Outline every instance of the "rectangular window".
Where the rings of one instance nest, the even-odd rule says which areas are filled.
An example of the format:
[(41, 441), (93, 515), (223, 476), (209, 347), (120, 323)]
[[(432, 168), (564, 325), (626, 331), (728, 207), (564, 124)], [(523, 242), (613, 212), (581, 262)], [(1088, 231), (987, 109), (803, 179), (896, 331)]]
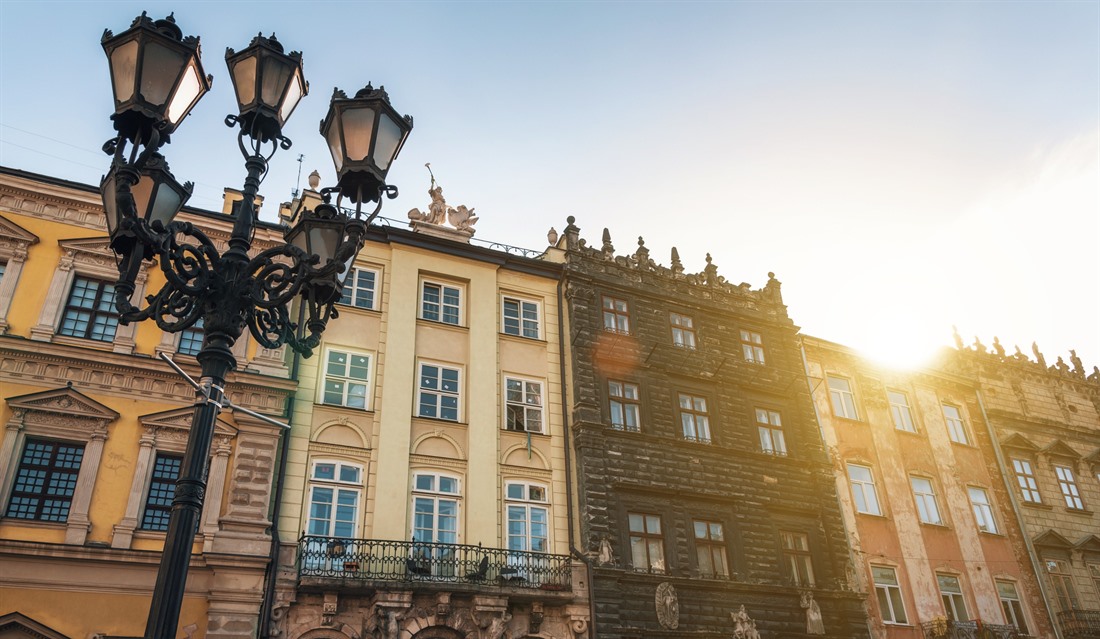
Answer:
[(372, 310), (376, 308), (376, 296), (378, 272), (373, 270), (362, 268), (353, 268), (344, 283), (340, 303), (360, 308)]
[(422, 282), (421, 319), (455, 325), (460, 325), (461, 311), (461, 288), (454, 286), (429, 282)]
[(830, 396), (834, 415), (838, 417), (854, 420), (858, 420), (858, 414), (856, 410), (855, 400), (850, 381), (844, 378), (832, 377), (828, 377), (828, 385), (830, 392)]
[(691, 317), (675, 313), (670, 313), (670, 320), (673, 344), (676, 346), (693, 350), (696, 348), (696, 338), (693, 326), (693, 321)]
[(977, 487), (968, 487), (968, 492), (972, 507), (979, 531), (996, 534), (998, 532), (987, 490)]
[(328, 350), (323, 385), (323, 404), (342, 406), (353, 408), (366, 409), (370, 406), (368, 394), (370, 375), (371, 356), (366, 354), (333, 350)]
[(784, 574), (787, 580), (796, 586), (812, 587), (815, 582), (812, 562), (807, 535), (802, 533), (785, 532), (781, 531), (780, 534), (782, 551)]
[(961, 444), (968, 445), (969, 443), (964, 423), (958, 407), (945, 404), (941, 407), (947, 424), (948, 433), (951, 441)]
[(516, 482), (506, 484), (506, 498), (508, 549), (516, 551), (547, 552), (548, 548), (548, 513), (546, 488), (540, 485)]
[(74, 444), (34, 439), (27, 439), (15, 478), (6, 516), (16, 518), (52, 522), (66, 522), (84, 451), (84, 444)]
[(611, 421), (611, 426), (617, 430), (636, 432), (640, 431), (640, 417), (639, 390), (637, 385), (618, 381), (609, 381), (608, 385), (610, 398), (609, 402)]
[(194, 356), (198, 354), (202, 347), (204, 336), (204, 322), (203, 318), (199, 318), (197, 322), (189, 328), (181, 332), (177, 349), (177, 353), (187, 355)]
[(860, 513), (876, 515), (883, 515), (878, 500), (871, 468), (854, 464), (848, 464), (847, 468), (855, 505), (856, 511)]
[(358, 529), (358, 511), (361, 500), (363, 469), (355, 465), (330, 461), (319, 461), (314, 463), (310, 492), (309, 518), (307, 526), (308, 534), (319, 536), (345, 538), (354, 538)]
[(899, 582), (894, 567), (871, 566), (876, 594), (881, 616), (884, 622), (888, 624), (908, 624)]
[(1064, 560), (1044, 560), (1044, 562), (1061, 611), (1075, 610), (1081, 607), (1073, 582), (1073, 577), (1069, 566)]
[(408, 565), (416, 574), (454, 577), (456, 562), (454, 545), (459, 543), (460, 519), (459, 509), (460, 503), (459, 480), (454, 477), (433, 473), (418, 473), (414, 476), (413, 515), (412, 525), (414, 541), (437, 546), (415, 546)]
[(747, 362), (764, 365), (765, 361), (765, 356), (762, 344), (762, 336), (758, 333), (745, 330), (740, 330), (740, 339), (744, 358)]
[(1066, 466), (1055, 465), (1054, 467), (1062, 495), (1067, 508), (1083, 510), (1084, 506), (1072, 469)]
[(179, 476), (183, 456), (157, 453), (151, 478), (140, 529), (159, 531), (167, 531), (175, 490), (176, 482)]
[(698, 566), (700, 574), (705, 577), (716, 577), (725, 578), (729, 577), (729, 571), (726, 544), (724, 537), (723, 525), (719, 522), (694, 520), (693, 524)]
[(118, 315), (114, 303), (114, 284), (77, 276), (75, 280), (65, 307), (58, 332), (62, 335), (108, 342), (113, 342), (118, 323)]
[(911, 477), (911, 484), (918, 510), (918, 514), (921, 522), (929, 524), (943, 525), (943, 521), (940, 515), (932, 483), (929, 479), (918, 477)]
[(1012, 459), (1014, 471), (1024, 501), (1034, 503), (1042, 503), (1042, 499), (1038, 490), (1036, 478), (1030, 461), (1021, 459)]
[(607, 296), (602, 297), (603, 320), (604, 330), (626, 334), (630, 334), (630, 328), (629, 307), (627, 301)]
[(902, 392), (892, 390), (888, 390), (887, 393), (894, 427), (898, 430), (916, 433), (915, 424), (906, 394)]
[(1011, 582), (997, 580), (996, 585), (1004, 614), (1006, 622), (1015, 627), (1021, 635), (1029, 635), (1028, 627), (1025, 618), (1021, 601), (1015, 584)]
[(503, 324), (503, 330), (505, 334), (534, 339), (540, 338), (539, 327), (539, 305), (535, 302), (508, 297), (504, 297), (502, 302)]
[(709, 426), (709, 418), (705, 398), (686, 394), (680, 392), (679, 397), (680, 414), (684, 440), (706, 443), (710, 443), (711, 437)]
[(540, 433), (544, 432), (543, 421), (543, 402), (541, 393), (542, 383), (512, 378), (505, 378), (505, 400), (506, 430)]
[(781, 417), (779, 412), (756, 407), (755, 412), (761, 451), (765, 453), (777, 455), (787, 455), (787, 450), (784, 434), (782, 428)]
[(958, 577), (950, 575), (937, 574), (937, 580), (946, 616), (952, 621), (969, 621), (969, 617), (967, 611), (959, 579)]
[(419, 386), (418, 413), (420, 417), (436, 418), (454, 421), (459, 420), (460, 374), (459, 370), (432, 364), (421, 363), (420, 367)]
[(665, 562), (663, 535), (661, 527), (661, 517), (657, 515), (641, 513), (628, 513), (633, 570), (646, 572), (665, 573), (667, 569)]

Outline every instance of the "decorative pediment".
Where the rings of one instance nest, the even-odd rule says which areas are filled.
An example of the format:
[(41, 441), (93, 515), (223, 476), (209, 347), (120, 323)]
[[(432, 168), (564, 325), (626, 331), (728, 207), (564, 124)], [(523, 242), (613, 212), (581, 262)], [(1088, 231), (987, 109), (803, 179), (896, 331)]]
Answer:
[(1025, 437), (1019, 434), (1014, 434), (1001, 441), (1001, 447), (1006, 448), (1024, 451), (1031, 453), (1037, 452), (1039, 448)]
[(1092, 464), (1100, 464), (1100, 449), (1098, 449), (1083, 459), (1084, 461)]
[(91, 238), (78, 238), (58, 240), (58, 244), (65, 250), (77, 253), (99, 256), (107, 256), (114, 260), (114, 254), (110, 247), (110, 239), (107, 237), (93, 237)]
[(18, 637), (23, 636), (38, 639), (69, 639), (67, 636), (32, 619), (18, 612), (13, 612), (0, 616), (0, 636), (13, 636)]
[[(139, 416), (139, 421), (147, 431), (160, 434), (167, 434), (171, 437), (180, 437), (185, 439), (190, 429), (194, 413), (194, 407), (186, 407)], [(234, 438), (237, 434), (237, 429), (225, 420), (219, 418), (215, 425), (215, 435), (227, 438)]]
[(56, 414), (65, 416), (70, 418), (74, 417), (106, 422), (119, 418), (119, 413), (76, 390), (70, 385), (63, 388), (9, 398), (5, 401), (14, 412), (23, 414), (31, 412)]
[(1036, 537), (1033, 540), (1034, 545), (1047, 548), (1062, 549), (1067, 550), (1071, 549), (1075, 546), (1063, 536), (1054, 530), (1050, 529)]
[(1081, 455), (1076, 451), (1060, 440), (1056, 440), (1041, 450), (1048, 456), (1068, 458), (1075, 460), (1080, 459)]
[(24, 229), (20, 226), (0, 215), (0, 253), (6, 250), (13, 253), (17, 251), (25, 252), (28, 246), (38, 243), (39, 239), (36, 235)]
[(1087, 535), (1080, 539), (1074, 546), (1075, 549), (1082, 552), (1094, 553), (1100, 556), (1100, 536), (1094, 535)]

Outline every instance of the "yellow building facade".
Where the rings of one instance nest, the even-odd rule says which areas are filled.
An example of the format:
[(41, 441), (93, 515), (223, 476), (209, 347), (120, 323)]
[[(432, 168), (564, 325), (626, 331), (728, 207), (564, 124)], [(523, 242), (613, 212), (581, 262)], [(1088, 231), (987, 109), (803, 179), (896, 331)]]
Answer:
[[(111, 297), (118, 270), (108, 243), (99, 191), (92, 187), (9, 169), (0, 169), (0, 444), (0, 632), (6, 637), (86, 638), (97, 635), (138, 636), (143, 633), (165, 533), (175, 479), (187, 440), (195, 394), (191, 386), (156, 356), (166, 352), (193, 377), (200, 376), (194, 356), (202, 342), (201, 330), (166, 335), (151, 322), (119, 325)], [(270, 504), (281, 429), (228, 408), (219, 417), (209, 462), (207, 500), (197, 535), (180, 624), (182, 637), (255, 637), (265, 575), (271, 558)], [(230, 380), (228, 394), (237, 405), (268, 415), (281, 416), (294, 389), (282, 352), (260, 348), (244, 337), (235, 347), (240, 369)], [(180, 217), (197, 225), (224, 247), (233, 221), (230, 215), (187, 209)], [(164, 281), (155, 263), (149, 262), (139, 276), (133, 303), (158, 290)], [(281, 231), (272, 224), (257, 229), (256, 251), (281, 242)]]

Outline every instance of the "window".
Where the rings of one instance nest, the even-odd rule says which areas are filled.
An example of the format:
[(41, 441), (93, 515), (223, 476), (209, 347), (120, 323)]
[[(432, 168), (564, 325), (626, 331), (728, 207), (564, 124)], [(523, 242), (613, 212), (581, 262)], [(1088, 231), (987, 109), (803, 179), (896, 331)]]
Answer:
[(854, 464), (848, 464), (847, 468), (855, 505), (856, 511), (863, 514), (882, 515), (877, 496), (871, 468)]
[(663, 537), (661, 526), (661, 517), (653, 514), (635, 513), (628, 513), (631, 552), (633, 569), (637, 571), (661, 573), (666, 572)]
[(917, 432), (906, 393), (892, 390), (888, 390), (887, 393), (893, 422), (895, 429), (913, 433)]
[(509, 482), (506, 487), (506, 497), (508, 549), (516, 551), (546, 552), (548, 548), (548, 513), (546, 487), (536, 484)]
[(842, 378), (832, 377), (828, 377), (828, 383), (834, 416), (854, 420), (858, 419), (858, 414), (856, 410), (855, 400), (849, 380)]
[(604, 329), (608, 331), (629, 334), (630, 330), (629, 307), (627, 301), (607, 296), (602, 296), (603, 320)]
[(996, 585), (1006, 622), (1015, 627), (1021, 635), (1029, 635), (1028, 627), (1024, 615), (1021, 601), (1015, 584), (1011, 582), (997, 580)]
[(540, 338), (539, 329), (539, 305), (535, 302), (508, 297), (504, 297), (502, 305), (503, 319), (503, 333), (510, 335), (521, 336), (527, 338), (536, 339)]
[(460, 485), (456, 477), (433, 473), (416, 473), (414, 477), (413, 514), (413, 541), (425, 544), (442, 544), (416, 547), (413, 551), (414, 559), (419, 561), (430, 560), (430, 573), (448, 575), (454, 571), (454, 548), (448, 546), (458, 543)]
[(177, 348), (177, 353), (187, 355), (194, 356), (198, 354), (202, 347), (204, 336), (204, 322), (203, 318), (199, 318), (199, 320), (191, 327), (181, 332)]
[(1025, 502), (1038, 503), (1043, 503), (1037, 487), (1036, 478), (1030, 461), (1021, 459), (1011, 459), (1018, 484), (1021, 490), (1022, 497)]
[(1073, 577), (1066, 561), (1046, 559), (1045, 564), (1049, 577), (1057, 598), (1060, 610), (1065, 611), (1077, 609), (1081, 606), (1073, 583)]
[(362, 268), (353, 268), (346, 280), (343, 287), (340, 303), (365, 309), (375, 309), (378, 272), (373, 270)]
[(814, 573), (807, 535), (802, 533), (784, 532), (780, 531), (784, 576), (792, 585), (810, 587), (814, 586)]
[(740, 338), (744, 358), (747, 362), (764, 365), (765, 361), (764, 351), (762, 347), (762, 336), (758, 333), (745, 330), (740, 330)]
[(779, 412), (756, 407), (755, 411), (761, 450), (762, 452), (777, 455), (787, 455), (787, 450)]
[(969, 443), (964, 423), (958, 408), (950, 405), (944, 404), (942, 408), (947, 425), (948, 434), (952, 442), (968, 445)]
[(363, 470), (360, 466), (342, 462), (330, 461), (316, 461), (311, 476), (309, 513), (307, 528), (308, 535), (343, 538), (353, 538), (357, 535), (362, 490)]
[(67, 522), (71, 503), (84, 451), (83, 445), (28, 438), (20, 460), (6, 514), (7, 517), (52, 522)]
[(371, 361), (371, 355), (330, 349), (327, 353), (326, 365), (322, 391), (322, 403), (361, 409), (367, 409), (369, 405), (368, 393)]
[(459, 325), (461, 316), (461, 291), (459, 287), (429, 282), (424, 282), (422, 286), (421, 317), (426, 320), (455, 325)]
[(698, 568), (701, 575), (708, 577), (718, 577), (725, 578), (729, 577), (729, 571), (726, 546), (723, 527), (722, 523), (702, 520), (694, 520), (693, 524)]
[(692, 318), (688, 316), (675, 313), (670, 313), (670, 322), (671, 326), (673, 343), (675, 346), (694, 350), (696, 347), (696, 340)]
[(108, 342), (113, 341), (118, 324), (118, 315), (114, 305), (114, 285), (106, 282), (94, 280), (78, 276), (75, 279), (66, 304), (58, 333), (62, 335)]
[(709, 420), (705, 398), (679, 393), (679, 402), (683, 436), (684, 440), (706, 443), (710, 443), (711, 439), (709, 427)]
[(1055, 465), (1054, 467), (1062, 495), (1067, 508), (1082, 510), (1085, 508), (1077, 486), (1072, 469), (1066, 466)]
[(617, 430), (636, 432), (640, 431), (640, 417), (639, 390), (637, 385), (618, 381), (608, 381), (611, 426)]
[(420, 367), (418, 413), (420, 417), (436, 418), (454, 421), (458, 421), (459, 393), (459, 370), (432, 364), (422, 363)]
[(1098, 595), (1100, 595), (1100, 565), (1092, 564), (1086, 564), (1091, 578), (1093, 582)]
[(968, 621), (969, 619), (963, 596), (959, 578), (955, 576), (949, 575), (937, 574), (937, 580), (946, 615), (950, 621)]
[(931, 480), (920, 477), (911, 477), (911, 484), (918, 510), (918, 514), (921, 522), (928, 524), (943, 525), (943, 521), (938, 510), (938, 507)]
[(505, 378), (505, 402), (506, 424), (507, 430), (540, 433), (544, 432), (543, 424), (542, 395), (542, 383), (511, 378)]
[(176, 482), (179, 476), (182, 462), (182, 456), (161, 453), (157, 453), (151, 477), (140, 528), (147, 530), (160, 531), (167, 531), (175, 490)]
[(881, 617), (884, 623), (891, 624), (908, 624), (900, 587), (895, 569), (891, 567), (872, 566), (871, 570)]
[(968, 492), (972, 507), (979, 531), (996, 534), (998, 532), (987, 490), (977, 487), (968, 487)]

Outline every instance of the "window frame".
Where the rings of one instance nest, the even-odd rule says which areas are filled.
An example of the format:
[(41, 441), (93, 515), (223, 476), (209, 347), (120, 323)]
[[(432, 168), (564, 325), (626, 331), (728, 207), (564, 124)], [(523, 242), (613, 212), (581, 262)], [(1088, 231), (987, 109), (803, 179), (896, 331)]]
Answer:
[[(661, 515), (651, 511), (627, 511), (627, 530), (631, 555), (631, 565), (634, 571), (655, 574), (669, 574), (664, 532), (665, 526)], [(640, 542), (642, 547), (645, 551), (645, 566), (639, 566), (637, 560), (639, 556), (635, 551), (635, 540)], [(656, 559), (650, 554), (651, 546), (655, 541), (660, 552), (660, 557)], [(642, 530), (634, 530), (633, 525), (633, 517), (641, 517)], [(658, 526), (658, 532), (654, 533), (649, 530), (650, 518), (655, 518)]]
[[(699, 517), (692, 517), (692, 537), (695, 550), (696, 568), (702, 578), (723, 579), (730, 579), (732, 575), (729, 557), (728, 543), (725, 533), (726, 526), (725, 522), (713, 518)], [(703, 562), (704, 553), (709, 558), (708, 562), (712, 568), (716, 568), (718, 563), (721, 563), (722, 570), (704, 571)], [(713, 535), (713, 526), (717, 526), (721, 538), (715, 539)], [(699, 537), (699, 527), (701, 523), (704, 527), (705, 536)], [(720, 562), (715, 559), (720, 558)]]
[[(608, 418), (612, 429), (627, 432), (641, 432), (641, 393), (639, 384), (613, 379), (607, 379), (608, 403)], [(617, 424), (615, 420), (616, 410), (616, 405), (619, 405), (619, 412), (622, 416), (622, 423)], [(635, 422), (632, 428), (627, 416), (629, 412), (633, 412)], [(635, 397), (631, 398), (626, 396), (627, 388), (634, 388)], [(618, 396), (613, 393), (613, 385), (621, 386), (622, 390)], [(632, 407), (633, 411), (627, 410)]]
[[(603, 331), (624, 335), (631, 335), (631, 317), (629, 300), (606, 294), (601, 294), (601, 304), (600, 308)], [(613, 325), (608, 325), (609, 315)]]
[[(19, 522), (37, 522), (67, 525), (74, 505), (77, 487), (87, 448), (87, 443), (35, 436), (25, 438), (18, 457), (12, 469), (12, 478), (3, 513), (3, 518)], [(25, 508), (14, 508), (17, 499), (34, 499), (33, 517), (19, 515)], [(34, 463), (40, 455), (30, 456), (31, 446), (49, 447), (47, 463)], [(63, 507), (63, 514), (58, 516), (45, 512), (48, 503), (56, 503)], [(64, 449), (72, 450), (66, 455), (77, 458), (64, 466), (58, 459)], [(55, 482), (64, 475), (65, 494), (56, 493)], [(36, 484), (35, 490), (19, 490), (26, 480)], [(40, 474), (38, 481), (34, 481), (35, 474)]]
[[(917, 475), (910, 475), (910, 485), (915, 504), (917, 508), (918, 519), (921, 524), (939, 526), (945, 526), (946, 524), (942, 513), (938, 505), (938, 500), (936, 496), (934, 480), (930, 477)], [(927, 482), (929, 487), (928, 492), (919, 492), (914, 481), (920, 481)], [(932, 521), (927, 518), (929, 502), (930, 503), (936, 517), (936, 521)]]
[[(892, 566), (870, 564), (873, 587), (875, 591), (875, 599), (879, 607), (880, 617), (885, 625), (910, 625), (908, 621), (908, 615), (905, 608), (904, 598), (896, 568)], [(875, 570), (889, 570), (894, 583), (880, 582)], [(895, 607), (895, 602), (900, 609), (901, 619), (898, 619), (898, 611)], [(883, 602), (887, 604), (888, 610), (884, 607)], [(886, 617), (889, 611), (889, 618)]]
[(739, 337), (743, 358), (745, 362), (757, 365), (766, 365), (766, 352), (763, 346), (763, 339), (761, 333), (747, 329), (739, 329)]
[[(324, 350), (324, 358), (319, 367), (320, 377), (317, 386), (317, 394), (316, 403), (320, 405), (367, 411), (373, 411), (373, 388), (375, 357), (375, 353), (371, 351), (360, 351), (348, 349), (341, 346), (326, 346)], [(350, 376), (350, 369), (359, 368), (352, 365), (353, 357), (362, 357), (367, 359), (366, 367), (366, 377), (362, 379)], [(355, 384), (364, 386), (363, 401), (363, 406), (356, 406), (348, 404), (350, 389)], [(341, 354), (347, 358), (342, 375), (330, 374), (329, 366), (334, 363), (329, 360), (335, 354)], [(328, 388), (329, 381), (340, 382), (342, 386), (340, 403), (328, 402), (328, 396), (330, 392)]]
[[(828, 374), (826, 379), (833, 416), (843, 419), (854, 421), (859, 421), (859, 412), (855, 394), (855, 389), (851, 379), (843, 376)], [(842, 382), (847, 385), (847, 389), (834, 389), (832, 384), (835, 379), (838, 382)], [(838, 396), (841, 401), (839, 405), (843, 407), (843, 411), (838, 410)]]
[(697, 337), (694, 326), (694, 321), (692, 316), (670, 310), (669, 315), (669, 320), (673, 346), (693, 351), (697, 349)]
[[(945, 613), (950, 621), (961, 622), (966, 622), (971, 620), (965, 599), (966, 599), (960, 575), (936, 572), (937, 587)], [(958, 589), (957, 591), (944, 591), (944, 580), (953, 580)], [(959, 618), (959, 608), (961, 608), (964, 618)]]
[[(120, 314), (114, 304), (115, 282), (89, 276), (77, 274), (71, 283), (65, 300), (62, 305), (56, 335), (81, 340), (89, 340), (112, 345), (120, 327)], [(74, 297), (80, 285), (85, 290), (89, 290), (93, 283), (95, 288), (91, 306), (82, 306), (74, 302)], [(98, 326), (109, 327), (110, 339), (93, 336)], [(85, 325), (84, 331), (77, 331), (76, 326), (82, 321)], [(80, 321), (77, 316), (87, 312), (88, 318)], [(71, 321), (75, 325), (66, 329), (66, 323)], [(99, 319), (104, 319), (103, 323), (99, 325)], [(106, 309), (100, 308), (106, 303)], [(108, 333), (105, 327), (103, 334)]]
[[(413, 469), (410, 494), (410, 537), (414, 542), (448, 544), (446, 543), (462, 544), (463, 522), (464, 511), (463, 506), (464, 486), (462, 477), (453, 473), (432, 469)], [(416, 499), (431, 500), (433, 505), (432, 515), (433, 519), (432, 525), (433, 537), (431, 541), (417, 540), (415, 537), (418, 529), (416, 523)], [(443, 516), (438, 508), (441, 501), (454, 502), (455, 508), (454, 516), (455, 524), (455, 542), (436, 541), (440, 532), (448, 532), (438, 528), (439, 518)], [(421, 477), (431, 477), (435, 480), (432, 489), (419, 489), (417, 480)], [(441, 479), (449, 479), (454, 481), (456, 490), (452, 492), (443, 490), (438, 487), (442, 484)]]
[[(451, 422), (462, 423), (464, 405), (463, 398), (463, 367), (427, 360), (418, 360), (417, 367), (417, 381), (414, 416), (423, 419), (434, 419)], [(434, 367), (439, 369), (438, 379), (439, 387), (435, 389), (426, 388), (423, 384), (424, 378), (424, 367)], [(455, 382), (457, 389), (453, 392), (443, 390), (443, 371), (453, 371), (457, 373)], [(425, 394), (434, 395), (437, 399), (434, 405), (436, 409), (434, 415), (425, 415), (422, 411), (425, 405), (422, 400)], [(454, 419), (442, 416), (444, 407), (443, 400), (450, 397), (455, 397)]]
[(1072, 466), (1064, 464), (1052, 463), (1059, 489), (1063, 499), (1063, 504), (1067, 509), (1080, 511), (1085, 510), (1085, 505)]
[[(846, 462), (846, 470), (853, 498), (853, 504), (856, 513), (865, 515), (884, 516), (884, 512), (879, 498), (877, 494), (873, 468), (869, 465), (852, 462)], [(867, 472), (867, 480), (859, 479), (852, 476), (852, 468), (858, 468)], [(868, 485), (874, 508), (871, 510), (867, 499)], [(861, 497), (865, 506), (861, 509), (860, 505)], [(857, 484), (860, 489), (857, 491)]]
[[(527, 339), (539, 340), (543, 339), (542, 305), (541, 301), (510, 294), (501, 294), (500, 333), (507, 335)], [(524, 305), (530, 305), (534, 307), (535, 316), (534, 320), (527, 319), (524, 315)], [(517, 315), (511, 319), (507, 312), (507, 306), (509, 302), (515, 303), (517, 307)], [(534, 335), (527, 335), (527, 324), (532, 321), (534, 322)], [(515, 332), (510, 332), (508, 323), (510, 319), (516, 322)]]
[[(1024, 604), (1015, 581), (1004, 579), (994, 579), (995, 586), (1006, 623), (1016, 628), (1019, 633), (1024, 636), (1030, 635)], [(1012, 595), (1005, 595), (1002, 591), (1002, 584), (1012, 589)]]
[[(311, 460), (307, 481), (306, 506), (303, 510), (304, 526), (307, 535), (319, 536), (343, 539), (356, 539), (362, 528), (365, 511), (365, 491), (367, 479), (367, 467), (362, 463), (336, 458), (320, 457)], [(328, 502), (331, 512), (327, 518), (315, 517), (313, 507), (315, 503), (322, 503), (314, 499), (316, 489), (327, 489), (332, 491), (332, 500)], [(355, 495), (355, 502), (351, 505), (353, 517), (349, 520), (338, 518), (340, 505), (340, 493), (350, 493)], [(318, 477), (318, 467), (326, 464), (334, 465), (333, 478)], [(323, 521), (328, 525), (329, 533), (324, 535), (312, 531), (313, 521)], [(342, 480), (342, 468), (354, 469), (357, 473), (357, 480)], [(352, 525), (349, 534), (338, 533), (336, 526), (350, 521)]]
[[(808, 533), (788, 530), (779, 530), (779, 543), (782, 569), (785, 580), (796, 587), (803, 588), (813, 588), (816, 583), (815, 573), (813, 565), (813, 555), (810, 543), (810, 537)], [(792, 541), (800, 539), (804, 541), (805, 547), (799, 548), (787, 543), (788, 539)]]
[(1043, 562), (1060, 610), (1065, 611), (1081, 609), (1080, 598), (1076, 590), (1072, 569), (1065, 560), (1042, 557)]
[[(1032, 459), (1017, 457), (1010, 457), (1014, 475), (1017, 481), (1017, 486), (1021, 493), (1021, 498), (1025, 503), (1040, 504), (1044, 503), (1038, 487), (1037, 476), (1035, 473), (1035, 465)], [(1026, 465), (1026, 469), (1020, 467)]]
[[(204, 324), (204, 320), (201, 316), (192, 326), (180, 332), (176, 340), (175, 349), (176, 354), (187, 356), (194, 357), (200, 352), (203, 345), (205, 336)], [(185, 350), (185, 344), (189, 345)]]
[[(163, 533), (168, 530), (169, 519), (175, 492), (175, 485), (182, 469), (183, 454), (167, 451), (159, 450), (154, 452), (153, 458), (148, 478), (145, 484), (141, 513), (135, 530)], [(158, 476), (161, 460), (169, 460), (173, 462), (175, 472), (173, 476)], [(161, 513), (154, 525), (150, 525), (149, 518), (151, 512), (156, 513)], [(154, 489), (159, 485), (160, 487), (155, 494)]]
[[(504, 479), (504, 495), (503, 506), (505, 543), (507, 550), (518, 552), (530, 552), (549, 553), (553, 547), (551, 538), (552, 528), (550, 493), (547, 484), (521, 479)], [(525, 529), (523, 537), (525, 541), (525, 548), (512, 548), (513, 533), (511, 527), (512, 521), (512, 508), (523, 508)], [(538, 550), (532, 548), (531, 540), (536, 538), (533, 534), (534, 521), (531, 514), (535, 510), (543, 512), (543, 523), (545, 535), (541, 538), (543, 542), (543, 550)], [(509, 489), (513, 486), (521, 486), (523, 490), (523, 496), (518, 498), (511, 496)], [(531, 488), (539, 488), (544, 496), (541, 500), (531, 497)]]
[[(419, 285), (418, 308), (418, 318), (425, 321), (451, 326), (465, 327), (465, 285), (440, 279), (428, 278), (421, 278)], [(438, 287), (439, 298), (437, 302), (429, 302), (425, 297), (428, 287)], [(446, 289), (452, 289), (457, 292), (458, 304), (446, 304)], [(426, 307), (428, 303), (435, 304), (439, 307), (435, 312), (436, 318), (429, 317)], [(447, 315), (444, 308), (454, 308), (455, 322), (444, 320)]]
[[(355, 266), (350, 269), (341, 292), (341, 297), (336, 301), (339, 305), (362, 310), (375, 311), (379, 310), (381, 275), (381, 269), (362, 266)], [(370, 273), (373, 277), (373, 286), (369, 288), (359, 286), (359, 273)], [(370, 302), (368, 306), (359, 305), (359, 295), (361, 291), (370, 291)], [(350, 301), (344, 301), (346, 296)]]
[[(789, 452), (787, 445), (780, 411), (757, 406), (754, 411), (758, 435), (758, 441), (762, 453), (775, 456), (787, 456)], [(761, 421), (761, 413), (764, 413), (765, 420)]]
[[(710, 427), (710, 411), (707, 405), (708, 396), (694, 394), (690, 391), (677, 391), (677, 411), (680, 418), (681, 432), (681, 440), (704, 444), (709, 444), (713, 443), (712, 435)], [(692, 434), (688, 434), (686, 417), (690, 417)], [(697, 401), (702, 401), (704, 406), (701, 412), (695, 408)], [(685, 408), (683, 401), (685, 397), (689, 399), (690, 408)], [(705, 430), (705, 437), (700, 433)]]
[[(503, 389), (504, 420), (503, 429), (512, 432), (525, 432), (535, 434), (548, 434), (548, 417), (546, 407), (546, 380), (538, 380), (505, 374)], [(520, 384), (521, 402), (514, 402), (509, 399), (510, 390), (509, 385), (514, 381)], [(522, 428), (513, 428), (512, 411), (513, 407), (521, 409), (524, 417)], [(532, 409), (538, 412), (538, 430), (528, 429), (529, 419), (529, 413)], [(538, 404), (530, 404), (527, 400), (531, 396), (527, 385), (537, 385)]]
[[(968, 446), (972, 445), (961, 406), (951, 403), (941, 402), (941, 412), (944, 418), (947, 431), (950, 441), (957, 444)], [(955, 417), (949, 416), (948, 409), (955, 411)]]
[[(891, 417), (895, 430), (911, 433), (918, 433), (916, 419), (911, 406), (908, 401), (908, 393), (895, 389), (887, 388), (886, 391), (888, 404), (890, 409)], [(895, 402), (893, 395), (901, 396), (901, 403)], [(899, 421), (904, 423), (899, 425)]]
[[(979, 532), (991, 534), (1000, 534), (989, 492), (986, 488), (979, 486), (967, 486), (967, 493)], [(975, 501), (975, 494), (981, 494), (983, 501)]]

